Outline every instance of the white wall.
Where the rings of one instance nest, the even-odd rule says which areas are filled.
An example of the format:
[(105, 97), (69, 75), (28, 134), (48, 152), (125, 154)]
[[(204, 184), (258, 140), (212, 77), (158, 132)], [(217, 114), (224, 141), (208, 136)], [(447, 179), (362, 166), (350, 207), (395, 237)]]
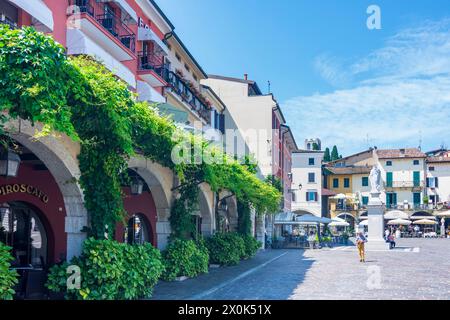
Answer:
[(429, 188), (427, 189), (428, 195), (439, 195), (439, 201), (442, 202), (446, 201), (450, 201), (450, 162), (445, 162), (441, 163), (429, 163), (427, 167), (435, 167), (434, 171), (427, 171), (427, 177), (438, 177), (438, 188), (433, 188), (435, 189)]
[[(381, 176), (384, 183), (386, 186), (386, 172), (393, 172), (393, 182), (400, 182), (404, 181), (409, 183), (413, 183), (413, 172), (416, 171), (420, 172), (420, 181), (425, 187), (424, 176), (424, 159), (405, 158), (403, 159), (380, 159), (379, 164), (381, 172)], [(421, 194), (421, 203), (423, 203), (423, 191), (412, 191), (412, 188), (394, 188), (392, 192), (397, 193), (397, 204), (399, 205), (403, 204), (406, 199), (411, 206), (413, 203), (413, 193), (420, 192)], [(383, 202), (386, 203), (386, 192), (383, 192), (381, 196)], [(413, 165), (413, 160), (419, 160), (419, 165)], [(392, 166), (387, 166), (385, 161), (392, 161)]]
[[(272, 109), (276, 106), (271, 96), (248, 96), (248, 84), (239, 82), (216, 79), (206, 79), (201, 82), (214, 90), (214, 91), (226, 105), (225, 118), (225, 126), (226, 130), (225, 137), (226, 144), (230, 147), (237, 143), (233, 143), (233, 134), (230, 130), (238, 130), (236, 135), (240, 141), (240, 149), (237, 153), (241, 155), (247, 150), (257, 158), (260, 175), (265, 176), (272, 174), (272, 157), (271, 153), (272, 139)], [(229, 148), (225, 151), (231, 155), (237, 151), (233, 148)], [(245, 139), (246, 144), (242, 143)]]
[[(322, 174), (321, 164), (323, 159), (323, 153), (293, 153), (292, 158), (292, 189), (298, 189), (294, 191), (296, 200), (291, 203), (291, 207), (293, 212), (300, 210), (307, 211), (317, 216), (321, 216)], [(306, 201), (306, 193), (309, 191), (318, 193), (317, 202), (313, 201)], [(308, 183), (308, 173), (315, 173), (315, 183)], [(314, 158), (314, 165), (309, 165), (309, 158)], [(303, 184), (301, 190), (299, 190), (299, 184)]]

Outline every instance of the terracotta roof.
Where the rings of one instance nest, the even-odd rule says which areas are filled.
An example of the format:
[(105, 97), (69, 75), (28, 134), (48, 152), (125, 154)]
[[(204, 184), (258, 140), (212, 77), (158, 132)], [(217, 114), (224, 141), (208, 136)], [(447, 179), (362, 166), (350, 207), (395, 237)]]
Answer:
[(388, 149), (382, 150), (380, 149), (376, 151), (379, 159), (385, 159), (406, 158), (426, 158), (426, 155), (421, 151), (417, 148), (407, 148), (403, 149)]
[(346, 167), (324, 167), (333, 174), (339, 175), (350, 174), (363, 174), (370, 173), (371, 169), (371, 167), (365, 166), (350, 166)]
[(450, 162), (450, 157), (428, 157), (427, 159), (427, 163), (439, 163)]

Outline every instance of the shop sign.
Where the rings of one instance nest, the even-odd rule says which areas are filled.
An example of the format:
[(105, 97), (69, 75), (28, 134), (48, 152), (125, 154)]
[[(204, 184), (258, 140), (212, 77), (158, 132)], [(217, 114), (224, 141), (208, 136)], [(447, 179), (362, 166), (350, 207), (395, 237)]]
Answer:
[(48, 196), (37, 188), (33, 186), (25, 184), (12, 184), (8, 185), (4, 185), (0, 186), (0, 196), (12, 194), (17, 193), (24, 193), (29, 194), (38, 198), (44, 203), (48, 203), (49, 199)]

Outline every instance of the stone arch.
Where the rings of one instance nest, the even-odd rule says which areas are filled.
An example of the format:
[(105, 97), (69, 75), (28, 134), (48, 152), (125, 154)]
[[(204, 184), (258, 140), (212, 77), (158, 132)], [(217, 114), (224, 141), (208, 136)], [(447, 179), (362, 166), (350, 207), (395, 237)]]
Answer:
[(205, 183), (201, 183), (199, 187), (200, 190), (199, 195), (199, 207), (202, 220), (201, 227), (201, 231), (202, 235), (206, 236), (210, 236), (214, 234), (215, 229), (214, 198), (214, 193), (211, 189), (209, 185)]
[(158, 249), (164, 249), (166, 246), (171, 232), (169, 219), (172, 200), (172, 190), (174, 183), (174, 173), (168, 168), (164, 167), (159, 164), (147, 159), (142, 156), (135, 156), (130, 159), (128, 163), (129, 168), (135, 170), (142, 178), (148, 186), (151, 192), (156, 207), (157, 215), (156, 229)]
[(66, 258), (69, 259), (80, 254), (83, 242), (86, 237), (85, 233), (80, 231), (88, 224), (88, 218), (84, 203), (83, 193), (77, 181), (79, 180), (80, 174), (77, 156), (80, 150), (79, 144), (63, 134), (58, 133), (36, 138), (35, 136), (42, 128), (41, 124), (32, 125), (29, 121), (19, 120), (14, 120), (6, 124), (5, 128), (9, 136), (24, 146), (32, 152), (43, 162), (50, 172), (55, 180), (63, 196), (66, 214), (65, 221), (65, 231), (67, 234), (67, 249)]

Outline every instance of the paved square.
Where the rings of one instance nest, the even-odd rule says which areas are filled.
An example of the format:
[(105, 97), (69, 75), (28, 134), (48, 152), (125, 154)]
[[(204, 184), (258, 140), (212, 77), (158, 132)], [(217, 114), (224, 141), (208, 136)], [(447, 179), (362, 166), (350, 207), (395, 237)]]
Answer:
[[(450, 239), (400, 239), (397, 250), (385, 252), (367, 252), (366, 263), (360, 263), (355, 247), (339, 247), (331, 249), (312, 250), (271, 250), (271, 257), (287, 253), (261, 267), (236, 281), (230, 281), (231, 277), (219, 286), (216, 278), (221, 274), (220, 270), (197, 279), (190, 279), (188, 284), (193, 293), (190, 297), (185, 291), (180, 299), (189, 299), (193, 297), (204, 299), (222, 299), (226, 300), (243, 299), (282, 299), (400, 299), (450, 299)], [(187, 284), (171, 284), (171, 299), (177, 299), (177, 286), (186, 286)], [(155, 290), (155, 299), (159, 298), (157, 293), (164, 294), (161, 290)], [(199, 294), (199, 285), (206, 294)], [(223, 271), (230, 273), (232, 269), (225, 268)], [(249, 265), (250, 272), (256, 265)], [(215, 283), (208, 287), (208, 281)], [(243, 272), (241, 267), (235, 271)], [(259, 259), (268, 253), (263, 253)]]

